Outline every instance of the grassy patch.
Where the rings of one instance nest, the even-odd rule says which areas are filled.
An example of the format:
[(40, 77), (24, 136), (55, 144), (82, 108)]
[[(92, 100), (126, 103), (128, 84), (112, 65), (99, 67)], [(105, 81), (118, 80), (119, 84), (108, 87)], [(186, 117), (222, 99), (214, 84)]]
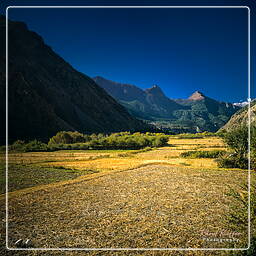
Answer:
[(200, 139), (208, 137), (214, 137), (218, 136), (214, 133), (210, 132), (203, 132), (201, 133), (192, 134), (190, 133), (185, 133), (177, 135), (174, 135), (179, 139)]
[[(9, 191), (13, 191), (21, 189), (35, 186), (39, 185), (48, 184), (69, 179), (73, 179), (81, 175), (89, 173), (93, 173), (93, 171), (88, 169), (89, 170), (75, 170), (67, 169), (63, 166), (53, 167), (46, 167), (16, 164), (10, 164), (8, 170), (8, 183)], [(0, 164), (1, 173), (0, 178), (0, 185), (1, 189), (0, 192), (1, 194), (5, 193), (5, 164)]]
[(181, 157), (188, 158), (217, 158), (223, 155), (226, 151), (220, 150), (213, 150), (211, 151), (187, 151), (180, 154)]

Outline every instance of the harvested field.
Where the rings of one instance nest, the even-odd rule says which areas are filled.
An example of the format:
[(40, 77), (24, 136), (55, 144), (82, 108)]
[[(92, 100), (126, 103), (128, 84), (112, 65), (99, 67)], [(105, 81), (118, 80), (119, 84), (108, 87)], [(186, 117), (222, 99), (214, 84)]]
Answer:
[[(198, 147), (202, 150), (226, 149), (221, 140), (215, 137), (202, 139), (179, 139), (172, 136), (169, 146), (144, 152), (138, 151), (110, 151), (56, 152), (32, 153), (21, 153), (23, 161), (22, 168), (18, 169), (20, 159), (15, 155), (9, 154), (16, 169), (13, 180), (20, 170), (26, 183), (9, 194), (9, 247), (15, 247), (15, 242), (19, 239), (31, 239), (33, 247), (55, 248), (60, 247), (91, 248), (187, 248), (236, 248), (246, 244), (247, 232), (247, 225), (239, 226), (239, 230), (232, 241), (234, 229), (230, 225), (227, 218), (234, 199), (228, 195), (230, 188), (242, 194), (241, 185), (247, 183), (247, 170), (230, 170), (218, 168), (214, 159), (185, 159), (180, 157), (181, 153)], [(185, 255), (176, 251), (162, 253), (157, 252), (138, 252), (132, 254), (139, 255)], [(187, 251), (186, 255), (230, 255), (224, 252), (209, 252), (201, 251), (196, 253)], [(119, 252), (115, 254), (103, 252), (90, 252), (89, 255), (130, 255), (131, 252)], [(32, 171), (34, 167), (41, 171), (46, 169), (54, 171), (38, 178), (38, 173)], [(43, 252), (40, 255), (65, 255), (57, 252)], [(30, 169), (30, 178), (25, 178), (25, 171)], [(2, 220), (1, 233), (4, 234), (5, 222)], [(38, 253), (25, 254), (20, 253), (11, 255), (39, 255)], [(244, 205), (240, 205), (246, 214), (247, 209)], [(3, 209), (0, 214), (3, 220), (5, 213)], [(69, 255), (77, 255), (82, 253), (70, 252)], [(1, 203), (4, 203), (4, 196), (0, 196)], [(36, 184), (33, 179), (39, 179)], [(221, 239), (214, 242), (216, 237)], [(51, 181), (52, 174), (55, 180)], [(3, 235), (0, 240), (4, 242)]]
[[(185, 168), (174, 168), (166, 166), (148, 166), (137, 169), (106, 175), (102, 177), (84, 182), (50, 188), (15, 197), (10, 199), (9, 218), (9, 226), (10, 246), (21, 237), (32, 238), (36, 247), (159, 247), (211, 247), (213, 244), (204, 242), (202, 231), (206, 230), (211, 233), (224, 229), (224, 218), (228, 210), (229, 198), (225, 196), (229, 186), (237, 188), (241, 181), (246, 181), (246, 173), (242, 171), (217, 171), (197, 170)], [(215, 247), (229, 247), (231, 243), (214, 243)], [(245, 233), (241, 235), (240, 239), (245, 237), (246, 227), (243, 228)]]

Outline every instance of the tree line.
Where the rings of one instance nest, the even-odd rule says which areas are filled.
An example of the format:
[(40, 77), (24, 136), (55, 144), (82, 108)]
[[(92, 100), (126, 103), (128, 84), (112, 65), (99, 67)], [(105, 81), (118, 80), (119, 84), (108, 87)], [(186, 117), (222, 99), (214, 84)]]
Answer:
[(108, 134), (101, 134), (103, 133), (87, 135), (77, 132), (65, 131), (61, 131), (51, 138), (47, 144), (37, 140), (34, 140), (27, 143), (23, 141), (19, 140), (13, 143), (9, 148), (10, 150), (26, 152), (41, 151), (71, 150), (86, 150), (95, 149), (99, 150), (112, 149), (141, 149), (147, 147), (158, 147), (165, 146), (169, 140), (168, 136), (162, 133), (150, 133), (152, 132), (142, 133), (138, 132), (134, 133), (127, 132), (123, 132)]

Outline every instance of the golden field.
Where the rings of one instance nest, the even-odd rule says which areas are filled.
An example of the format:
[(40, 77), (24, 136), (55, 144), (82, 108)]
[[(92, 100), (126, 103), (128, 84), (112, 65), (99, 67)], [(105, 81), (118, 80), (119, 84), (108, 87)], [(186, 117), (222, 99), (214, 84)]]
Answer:
[[(11, 153), (8, 158), (10, 164), (38, 164), (42, 166), (62, 167), (77, 170), (86, 170), (94, 169), (99, 171), (108, 170), (125, 170), (153, 163), (162, 163), (174, 166), (183, 166), (212, 168), (216, 168), (217, 164), (211, 159), (187, 159), (179, 157), (181, 153), (190, 150), (199, 150), (201, 151), (206, 150), (208, 151), (216, 149), (225, 149), (224, 145), (221, 139), (216, 137), (212, 137), (200, 139), (179, 139), (174, 136), (169, 141), (170, 146), (155, 149), (145, 152), (140, 152), (140, 150), (100, 150), (74, 151), (41, 152), (23, 153)], [(4, 154), (0, 157), (4, 160)]]
[[(245, 246), (247, 238), (247, 224), (234, 227), (229, 224), (227, 216), (230, 212), (230, 205), (237, 204), (229, 194), (232, 189), (246, 196), (246, 191), (241, 186), (247, 182), (248, 175), (246, 170), (235, 169), (231, 170), (218, 168), (215, 159), (200, 158), (196, 159), (182, 158), (180, 154), (187, 151), (196, 150), (204, 151), (219, 150), (225, 150), (225, 146), (219, 137), (207, 137), (200, 139), (181, 139), (171, 135), (169, 145), (165, 147), (145, 150), (103, 150), (14, 153), (9, 153), (9, 171), (11, 191), (9, 195), (9, 247), (15, 247), (14, 243), (19, 239), (30, 239), (34, 247), (54, 248), (59, 247), (93, 248), (231, 248)], [(89, 255), (184, 255), (181, 251), (167, 251), (160, 253), (159, 251), (117, 252), (116, 254), (104, 251), (93, 251)], [(224, 251), (190, 251), (186, 255), (232, 255)], [(247, 209), (244, 205), (238, 203), (238, 207), (246, 213)], [(16, 183), (19, 172), (22, 177), (21, 184)], [(235, 229), (237, 233), (235, 239), (229, 242)], [(65, 254), (48, 251), (45, 255)], [(80, 253), (69, 251), (68, 255), (76, 255)], [(5, 221), (1, 226), (2, 234), (4, 233)], [(5, 213), (3, 209), (0, 214), (3, 220)], [(1, 155), (2, 163), (5, 155)], [(0, 201), (4, 202), (3, 194)], [(34, 252), (28, 255), (38, 255)], [(217, 237), (219, 241), (212, 241)]]

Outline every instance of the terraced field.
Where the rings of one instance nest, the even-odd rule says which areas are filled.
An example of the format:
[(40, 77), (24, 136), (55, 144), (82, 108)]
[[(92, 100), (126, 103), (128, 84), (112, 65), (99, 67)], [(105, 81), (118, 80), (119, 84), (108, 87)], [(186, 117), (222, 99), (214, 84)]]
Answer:
[[(229, 194), (232, 189), (246, 197), (246, 191), (241, 186), (247, 182), (247, 170), (233, 170), (219, 169), (214, 159), (192, 159), (179, 157), (181, 153), (190, 150), (210, 151), (215, 150), (225, 150), (225, 146), (220, 138), (208, 137), (201, 139), (180, 139), (176, 137), (170, 137), (169, 146), (150, 150), (124, 151), (66, 151), (38, 153), (22, 153), (9, 155), (9, 171), (11, 191), (9, 195), (9, 247), (15, 247), (15, 242), (19, 239), (30, 239), (33, 247), (56, 248), (68, 247), (75, 248), (231, 248), (238, 248), (247, 244), (247, 223), (237, 226), (231, 225), (228, 218), (231, 210), (230, 206), (236, 204), (246, 215), (247, 209), (245, 205), (237, 203)], [(229, 255), (224, 251), (199, 251), (195, 255)], [(136, 254), (158, 255), (159, 252), (140, 251)], [(1, 215), (3, 221), (1, 226), (3, 235), (5, 224), (3, 209)], [(178, 255), (179, 251), (165, 252), (165, 255)], [(90, 255), (105, 255), (107, 252), (91, 252)], [(23, 178), (18, 185), (16, 182), (20, 174)], [(118, 255), (131, 255), (122, 250)], [(43, 255), (52, 255), (58, 252), (48, 252)], [(194, 255), (192, 251), (185, 255)], [(53, 180), (52, 173), (57, 173)], [(29, 177), (25, 176), (28, 169)], [(3, 194), (0, 198), (4, 203)], [(71, 251), (70, 255), (77, 255)], [(4, 237), (0, 236), (3, 243)]]

